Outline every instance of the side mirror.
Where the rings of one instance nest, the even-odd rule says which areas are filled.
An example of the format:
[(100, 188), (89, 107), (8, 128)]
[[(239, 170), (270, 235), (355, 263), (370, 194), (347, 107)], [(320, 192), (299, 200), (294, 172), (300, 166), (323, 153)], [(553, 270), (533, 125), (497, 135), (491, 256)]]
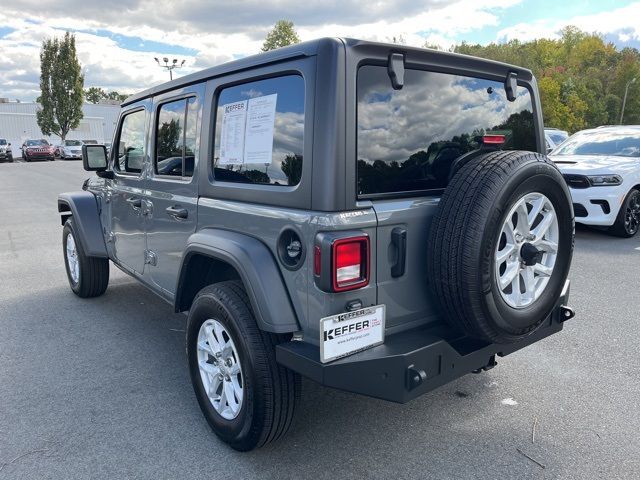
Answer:
[(86, 171), (92, 171), (101, 172), (106, 170), (108, 165), (107, 158), (106, 149), (104, 145), (84, 144), (82, 147), (82, 152), (83, 166)]

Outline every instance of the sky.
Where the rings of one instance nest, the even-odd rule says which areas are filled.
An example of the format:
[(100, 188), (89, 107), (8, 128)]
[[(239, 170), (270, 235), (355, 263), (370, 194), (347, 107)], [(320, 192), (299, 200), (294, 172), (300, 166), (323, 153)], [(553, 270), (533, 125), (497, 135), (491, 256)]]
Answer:
[(39, 94), (39, 52), (43, 38), (62, 36), (67, 29), (75, 33), (79, 59), (85, 75), (85, 87), (96, 86), (125, 93), (133, 93), (168, 80), (168, 73), (155, 63), (154, 57), (185, 60), (184, 68), (174, 71), (179, 76), (259, 52), (265, 36), (279, 18), (292, 20), (302, 41), (327, 36), (339, 36), (381, 41), (402, 37), (408, 45), (423, 46), (426, 42), (448, 48), (463, 41), (474, 43), (502, 42), (514, 39), (556, 38), (560, 29), (567, 25), (574, 25), (588, 32), (597, 32), (620, 47), (640, 47), (640, 1), (612, 0), (412, 0), (381, 1), (377, 0), (225, 0), (113, 0), (109, 2), (93, 0), (3, 0), (0, 33), (0, 97), (32, 102)]

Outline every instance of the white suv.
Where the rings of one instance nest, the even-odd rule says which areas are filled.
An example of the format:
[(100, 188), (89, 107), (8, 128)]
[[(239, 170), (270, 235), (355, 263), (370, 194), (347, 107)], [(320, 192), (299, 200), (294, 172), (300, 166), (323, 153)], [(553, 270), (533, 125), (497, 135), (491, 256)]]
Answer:
[(607, 227), (610, 232), (618, 236), (631, 237), (637, 233), (640, 223), (640, 126), (613, 126), (586, 130), (576, 133), (550, 154), (550, 158), (557, 164), (570, 188), (572, 196), (576, 222), (596, 226)]

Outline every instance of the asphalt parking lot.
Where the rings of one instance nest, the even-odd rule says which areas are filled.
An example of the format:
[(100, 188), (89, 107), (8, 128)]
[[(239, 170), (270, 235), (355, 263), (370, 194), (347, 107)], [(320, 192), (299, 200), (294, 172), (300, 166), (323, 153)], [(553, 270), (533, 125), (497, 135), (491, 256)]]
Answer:
[(499, 361), (498, 367), (482, 375), (469, 375), (403, 406), (331, 390), (305, 380), (301, 403), (290, 434), (280, 442), (250, 453), (237, 453), (218, 441), (203, 420), (189, 381), (184, 350), (184, 316), (113, 267), (107, 294), (97, 299), (81, 300), (67, 287), (60, 241), (62, 230), (56, 208), (57, 193), (79, 188), (87, 175), (80, 162), (0, 163), (0, 479), (9, 478), (292, 478), (576, 478), (640, 478), (640, 339), (639, 292), (640, 238), (623, 240), (583, 228), (578, 229), (572, 275), (571, 306), (578, 312), (561, 333)]

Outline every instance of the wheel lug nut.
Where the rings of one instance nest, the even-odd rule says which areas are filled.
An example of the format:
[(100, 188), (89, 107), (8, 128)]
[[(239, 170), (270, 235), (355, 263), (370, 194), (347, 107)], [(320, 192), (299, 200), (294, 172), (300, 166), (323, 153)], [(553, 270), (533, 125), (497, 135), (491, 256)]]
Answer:
[(226, 381), (230, 381), (231, 380), (229, 376), (226, 376), (225, 379)]

